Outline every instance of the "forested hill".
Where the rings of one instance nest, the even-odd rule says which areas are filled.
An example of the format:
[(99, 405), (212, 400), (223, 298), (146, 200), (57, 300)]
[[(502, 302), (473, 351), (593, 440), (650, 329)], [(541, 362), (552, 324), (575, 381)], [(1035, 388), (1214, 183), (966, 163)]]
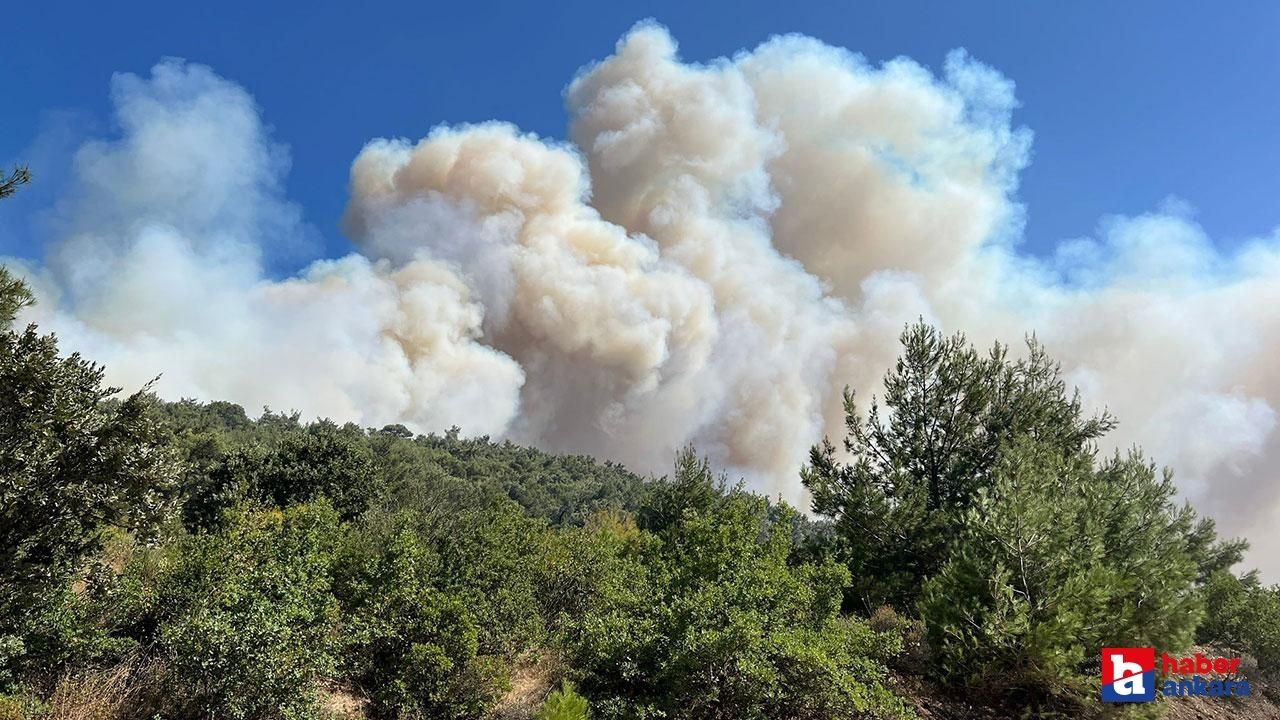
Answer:
[[(554, 525), (581, 524), (594, 512), (607, 509), (634, 511), (639, 505), (645, 480), (622, 466), (580, 455), (555, 455), (509, 442), (495, 443), (486, 437), (464, 438), (456, 427), (442, 435), (415, 435), (400, 424), (365, 430), (353, 424), (339, 426), (328, 420), (303, 424), (298, 416), (265, 411), (256, 419), (249, 418), (243, 408), (229, 402), (156, 402), (157, 416), (171, 432), (192, 467), (185, 486), (198, 496), (225, 491), (218, 483), (251, 483), (284, 502), (326, 495), (348, 516), (357, 515), (386, 494), (404, 491), (406, 486), (430, 484), (438, 491), (469, 498), (470, 503), (506, 497), (518, 503), (530, 517), (545, 519)], [(299, 487), (303, 477), (316, 485), (309, 489)]]
[(846, 438), (818, 439), (798, 478), (813, 493), (815, 520), (741, 488), (687, 448), (664, 477), (644, 479), (615, 464), (448, 433), (416, 437), (400, 425), (372, 429), (267, 412), (254, 419), (234, 403), (160, 400), (144, 389), (125, 395), (103, 384), (103, 370), (82, 357), (61, 355), (55, 337), (14, 321), (31, 299), (24, 285), (0, 269), (0, 559), (0, 718), (275, 718), (804, 720), (930, 717), (1098, 717), (1180, 707), (1170, 698), (1136, 710), (1099, 704), (1099, 648), (1152, 646), (1175, 653), (1198, 643), (1246, 656), (1245, 674), (1262, 691), (1280, 666), (1280, 591), (1237, 569), (1244, 543), (1219, 539), (1212, 523), (1178, 502), (1173, 478), (1138, 452), (1107, 456), (1096, 449), (1114, 419), (1087, 415), (1047, 354), (1034, 342), (1016, 359), (1001, 345), (986, 352), (920, 323), (903, 330), (901, 361), (886, 373), (883, 395), (866, 406), (848, 395)]

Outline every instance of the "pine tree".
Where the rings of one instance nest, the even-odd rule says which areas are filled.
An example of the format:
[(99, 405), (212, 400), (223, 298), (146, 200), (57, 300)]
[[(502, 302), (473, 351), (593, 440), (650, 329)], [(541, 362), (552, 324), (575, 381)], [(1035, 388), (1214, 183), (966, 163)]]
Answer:
[(16, 191), (18, 187), (27, 183), (30, 181), (30, 171), (25, 167), (18, 167), (11, 172), (8, 178), (4, 177), (3, 173), (0, 173), (0, 199), (10, 196)]
[(922, 583), (940, 569), (959, 534), (964, 514), (981, 491), (991, 487), (1004, 442), (1013, 437), (1031, 435), (1062, 458), (1088, 453), (1093, 441), (1115, 426), (1110, 415), (1085, 416), (1078, 396), (1067, 391), (1058, 367), (1034, 338), (1028, 339), (1025, 359), (1010, 360), (1007, 346), (996, 344), (984, 357), (959, 334), (948, 338), (922, 322), (907, 327), (901, 337), (903, 354), (885, 378), (883, 406), (874, 397), (864, 420), (850, 392), (844, 394), (849, 462), (840, 462), (829, 439), (814, 448), (801, 478), (813, 495), (814, 510), (834, 520), (845, 547), (855, 580), (853, 601), (867, 613), (884, 602), (905, 609), (915, 601)]
[(561, 688), (549, 694), (536, 716), (537, 720), (587, 720), (589, 716), (589, 706), (588, 701), (576, 692), (572, 685), (568, 681), (564, 681)]

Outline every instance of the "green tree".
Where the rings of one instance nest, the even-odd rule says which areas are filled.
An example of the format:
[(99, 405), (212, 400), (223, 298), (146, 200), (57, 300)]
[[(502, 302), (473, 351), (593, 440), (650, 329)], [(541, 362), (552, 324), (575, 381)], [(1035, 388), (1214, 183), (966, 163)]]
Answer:
[(661, 532), (675, 525), (688, 513), (709, 514), (724, 504), (726, 494), (729, 490), (727, 479), (713, 475), (708, 461), (698, 456), (695, 449), (690, 446), (681, 450), (677, 455), (673, 475), (653, 483), (638, 513), (639, 525), (653, 532)]
[(1114, 458), (1096, 468), (1088, 455), (1065, 457), (1025, 435), (1008, 444), (995, 470), (993, 487), (981, 490), (964, 517), (963, 529), (950, 558), (938, 574), (926, 583), (920, 606), (940, 674), (946, 680), (1024, 707), (1092, 699), (1096, 683), (1097, 649), (1106, 645), (1153, 646), (1175, 650), (1188, 645), (1202, 608), (1193, 586), (1197, 569), (1186, 539), (1193, 527), (1194, 514), (1173, 504), (1174, 487), (1169, 477), (1135, 455)]
[(909, 326), (902, 335), (903, 355), (885, 378), (884, 409), (874, 399), (864, 419), (849, 393), (845, 394), (848, 462), (840, 461), (829, 441), (814, 449), (802, 479), (813, 493), (815, 510), (831, 518), (853, 577), (852, 602), (868, 612), (883, 602), (922, 613), (937, 674), (947, 682), (998, 696), (1039, 703), (1078, 700), (1093, 681), (1097, 648), (1106, 644), (1148, 645), (1176, 649), (1189, 643), (1202, 611), (1197, 585), (1240, 560), (1244, 543), (1219, 541), (1212, 522), (1197, 519), (1190, 507), (1175, 505), (1173, 479), (1135, 451), (1098, 461), (1096, 441), (1116, 424), (1109, 415), (1086, 416), (1076, 393), (1068, 393), (1057, 364), (1030, 338), (1025, 358), (1013, 360), (1001, 344), (982, 356), (959, 335), (949, 338), (921, 323)]
[(104, 530), (114, 526), (146, 535), (168, 511), (181, 466), (167, 443), (167, 435), (153, 417), (153, 400), (143, 390), (115, 403), (106, 401), (120, 390), (103, 385), (103, 369), (77, 355), (60, 356), (54, 335), (41, 335), (34, 324), (20, 330), (8, 328), (18, 312), (33, 301), (27, 287), (0, 267), (0, 320), (6, 327), (0, 334), (0, 463), (0, 645), (9, 649), (0, 653), (0, 675), (9, 674), (34, 651), (32, 634), (41, 614), (56, 606), (54, 599), (99, 546)]
[(840, 462), (830, 441), (814, 447), (801, 479), (813, 495), (813, 510), (834, 520), (854, 575), (853, 600), (865, 613), (886, 602), (904, 609), (913, 603), (923, 582), (941, 569), (958, 534), (965, 512), (982, 489), (991, 487), (1002, 444), (1009, 438), (1029, 434), (1064, 459), (1088, 452), (1092, 442), (1115, 425), (1110, 415), (1086, 416), (1077, 395), (1068, 393), (1057, 366), (1034, 338), (1028, 340), (1026, 358), (1010, 360), (1007, 347), (997, 344), (984, 356), (958, 334), (948, 338), (922, 322), (908, 326), (901, 336), (903, 354), (885, 378), (883, 404), (874, 398), (864, 419), (849, 392), (844, 395), (849, 462)]

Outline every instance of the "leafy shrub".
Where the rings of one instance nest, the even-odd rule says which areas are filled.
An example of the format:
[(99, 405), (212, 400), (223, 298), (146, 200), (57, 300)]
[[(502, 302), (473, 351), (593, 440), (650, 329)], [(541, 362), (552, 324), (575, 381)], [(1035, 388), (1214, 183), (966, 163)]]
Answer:
[[(763, 500), (739, 493), (712, 497), (700, 492), (711, 481), (706, 466), (685, 454), (674, 478), (660, 494), (663, 512), (646, 514), (657, 533), (636, 543), (603, 540), (596, 547), (621, 554), (609, 567), (624, 581), (606, 579), (597, 586), (599, 592), (565, 635), (570, 645), (571, 663), (601, 717), (738, 718), (806, 718), (904, 714), (905, 710), (884, 685), (884, 659), (898, 649), (894, 638), (872, 632), (863, 621), (839, 616), (842, 588), (849, 580), (848, 571), (835, 563), (788, 565), (792, 525), (768, 523), (768, 505)], [(692, 488), (690, 497), (679, 498), (681, 487)]]
[(433, 718), (463, 718), (479, 716), (505, 687), (505, 669), (499, 657), (479, 655), (479, 628), (470, 607), (460, 595), (439, 589), (441, 560), (406, 524), (391, 534), (358, 533), (345, 545), (335, 571), (337, 593), (344, 609), (346, 672), (358, 681), (370, 697), (376, 717)]
[(914, 674), (922, 674), (926, 669), (925, 665), (928, 658), (928, 647), (926, 642), (923, 622), (916, 617), (900, 614), (890, 606), (882, 605), (873, 612), (867, 622), (872, 631), (899, 639), (902, 650), (889, 659), (891, 666)]
[(43, 715), (46, 709), (43, 703), (28, 695), (14, 695), (0, 694), (0, 720), (33, 720)]
[(419, 436), (411, 444), (450, 476), (466, 480), (470, 484), (490, 487), (517, 503), (532, 517), (545, 519), (557, 525), (580, 524), (592, 513), (599, 510), (618, 509), (633, 510), (644, 496), (644, 484), (641, 478), (615, 462), (601, 462), (583, 455), (555, 455), (508, 442), (495, 443), (487, 437), (463, 438), (456, 427), (442, 435)]
[(545, 638), (535, 584), (546, 541), (545, 522), (526, 518), (514, 502), (503, 501), (496, 504), (457, 513), (433, 532), (432, 541), (441, 563), (441, 588), (463, 599), (474, 615), (479, 631), (478, 641), (482, 653), (511, 657)]
[(172, 700), (188, 715), (235, 718), (274, 716), (301, 717), (313, 708), (316, 678), (330, 675), (337, 666), (332, 639), (338, 608), (331, 593), (329, 570), (338, 530), (336, 513), (326, 503), (296, 506), (285, 511), (243, 513), (233, 518), (224, 532), (188, 538), (180, 543), (171, 567), (161, 575), (151, 596), (151, 614), (156, 618), (158, 651), (172, 674)]
[(636, 559), (643, 545), (653, 541), (653, 536), (640, 530), (631, 514), (616, 511), (600, 511), (590, 515), (582, 528), (566, 528), (554, 535), (543, 556), (535, 586), (547, 628), (562, 642), (575, 646), (582, 628), (581, 619), (600, 598), (618, 597), (645, 581), (645, 568)]
[(284, 434), (270, 447), (252, 444), (233, 449), (211, 467), (203, 484), (188, 502), (186, 512), (188, 523), (193, 527), (215, 527), (226, 510), (247, 501), (283, 508), (293, 504), (325, 499), (336, 509), (342, 519), (354, 518), (367, 509), (382, 490), (382, 482), (362, 432), (355, 428), (341, 428), (324, 420)]
[(1197, 632), (1197, 640), (1202, 643), (1218, 645), (1235, 651), (1249, 653), (1255, 657), (1262, 672), (1272, 675), (1280, 674), (1280, 586), (1265, 587), (1261, 585), (1255, 573), (1249, 573), (1239, 578), (1224, 569), (1212, 574), (1200, 591), (1209, 612)]

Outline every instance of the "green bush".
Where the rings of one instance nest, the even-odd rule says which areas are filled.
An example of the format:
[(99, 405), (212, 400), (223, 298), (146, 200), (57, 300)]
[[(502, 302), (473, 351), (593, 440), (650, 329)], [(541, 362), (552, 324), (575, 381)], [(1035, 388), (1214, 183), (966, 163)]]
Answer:
[(1254, 572), (1239, 578), (1224, 569), (1212, 574), (1200, 591), (1209, 612), (1197, 632), (1197, 642), (1216, 645), (1238, 652), (1245, 652), (1256, 657), (1261, 672), (1274, 676), (1280, 673), (1280, 586), (1265, 587), (1260, 584)]
[(504, 501), (485, 507), (459, 512), (434, 530), (431, 537), (441, 564), (441, 587), (464, 601), (474, 615), (479, 631), (481, 653), (513, 657), (523, 650), (544, 640), (544, 629), (540, 615), (535, 582), (546, 542), (546, 530), (544, 521), (527, 519), (514, 502)]
[(1097, 684), (1096, 653), (1103, 646), (1154, 646), (1175, 651), (1188, 645), (1202, 609), (1192, 586), (1198, 569), (1186, 545), (1193, 521), (1191, 511), (1173, 506), (1173, 483), (1135, 455), (1111, 460), (1096, 469), (1088, 455), (1065, 457), (1056, 449), (1024, 436), (1002, 452), (991, 489), (981, 491), (965, 516), (963, 531), (946, 566), (926, 584), (920, 606), (939, 673), (946, 681), (1026, 706), (1092, 700)]
[(6, 695), (0, 694), (0, 720), (32, 720), (44, 716), (46, 709), (43, 704), (34, 698), (27, 695)]
[(465, 718), (479, 716), (506, 687), (505, 667), (500, 657), (480, 655), (479, 629), (472, 609), (463, 596), (440, 589), (442, 559), (409, 528), (413, 523), (402, 520), (404, 527), (391, 533), (357, 533), (347, 541), (335, 568), (335, 587), (343, 609), (345, 673), (354, 678), (370, 697), (374, 716), (389, 718)]
[(588, 517), (584, 526), (567, 528), (554, 535), (543, 556), (536, 581), (539, 605), (542, 610), (548, 630), (560, 641), (572, 646), (579, 642), (583, 616), (602, 598), (619, 597), (645, 581), (645, 567), (636, 560), (642, 546), (653, 540), (652, 536), (640, 530), (631, 515), (618, 511), (600, 511)]
[(242, 513), (232, 518), (224, 532), (187, 538), (180, 543), (171, 566), (159, 576), (155, 590), (147, 594), (157, 630), (156, 649), (172, 675), (172, 700), (181, 710), (175, 714), (225, 718), (302, 717), (313, 711), (317, 679), (332, 676), (337, 664), (333, 639), (338, 607), (330, 590), (329, 570), (338, 532), (337, 514), (325, 503), (279, 511)]
[[(600, 717), (737, 718), (900, 716), (906, 711), (885, 686), (883, 660), (897, 650), (896, 639), (872, 632), (864, 622), (839, 616), (842, 589), (849, 579), (847, 569), (834, 563), (790, 565), (791, 524), (769, 524), (767, 502), (741, 493), (710, 497), (700, 491), (710, 480), (707, 468), (686, 454), (670, 485), (661, 492), (663, 512), (646, 514), (648, 518), (662, 517), (654, 535), (624, 542), (602, 539), (596, 547), (620, 554), (609, 566), (617, 579), (599, 581), (598, 594), (565, 632), (573, 667)], [(691, 497), (679, 498), (681, 486), (693, 489)]]
[(564, 681), (560, 689), (552, 692), (548, 695), (536, 716), (536, 720), (588, 720), (590, 716), (589, 711), (589, 702), (584, 698), (577, 694), (571, 683)]
[[(340, 428), (327, 420), (285, 433), (271, 445), (248, 444), (234, 449), (211, 465), (204, 480), (187, 502), (185, 513), (189, 526), (196, 528), (217, 527), (225, 510), (247, 501), (283, 508), (293, 504), (325, 499), (336, 509), (342, 519), (349, 520), (364, 512), (381, 493), (383, 483), (362, 431), (355, 427)], [(207, 451), (201, 446), (192, 446), (187, 452)]]

